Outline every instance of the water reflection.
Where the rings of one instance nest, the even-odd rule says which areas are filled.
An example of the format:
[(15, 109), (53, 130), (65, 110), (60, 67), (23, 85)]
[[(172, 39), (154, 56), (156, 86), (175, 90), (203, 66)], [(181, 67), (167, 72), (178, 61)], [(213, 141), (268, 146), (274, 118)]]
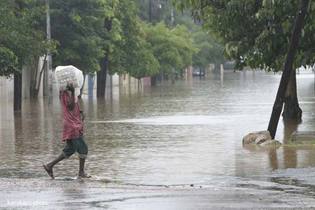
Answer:
[(269, 163), (272, 170), (274, 170), (279, 169), (281, 164), (279, 161), (279, 155), (283, 154), (283, 167), (286, 168), (296, 168), (297, 166), (297, 149), (299, 149), (292, 144), (290, 144), (291, 134), (296, 131), (297, 131), (298, 126), (300, 123), (294, 120), (288, 120), (284, 121), (283, 119), (283, 134), (284, 132), (283, 138), (283, 142), (282, 140), (283, 145), (281, 149), (281, 153), (277, 151), (279, 149), (273, 147), (264, 149), (268, 151)]
[[(283, 149), (284, 167), (287, 168), (293, 168), (297, 167), (297, 153), (296, 148), (288, 146), (284, 146)], [(290, 142), (291, 136), (293, 132), (297, 131), (299, 123), (299, 122), (291, 120), (290, 120), (282, 122), (284, 123), (284, 138), (283, 143), (286, 144), (290, 144)]]
[(0, 148), (1, 148), (0, 152), (0, 156), (5, 155), (6, 155), (10, 158), (14, 157), (15, 152), (14, 143), (15, 136), (14, 129), (14, 124), (13, 107), (9, 105), (13, 104), (11, 103), (7, 103), (1, 102), (0, 117)]
[(277, 151), (275, 148), (270, 148), (268, 152), (269, 162), (270, 160), (270, 166), (272, 170), (278, 169), (279, 168), (278, 164)]
[[(315, 155), (310, 147), (306, 148), (287, 146), (282, 146), (279, 150), (271, 149), (243, 148), (241, 140), (244, 135), (255, 130), (265, 130), (268, 124), (269, 119), (280, 76), (261, 72), (234, 72), (224, 71), (224, 85), (221, 85), (220, 75), (213, 75), (206, 79), (194, 79), (179, 81), (174, 84), (165, 82), (161, 85), (149, 88), (144, 87), (138, 92), (127, 88), (119, 89), (115, 86), (111, 94), (107, 94), (106, 99), (98, 99), (90, 97), (83, 97), (82, 106), (86, 113), (85, 137), (88, 144), (90, 153), (87, 165), (87, 170), (96, 177), (124, 183), (157, 184), (210, 183), (222, 176), (227, 177), (251, 177), (259, 175), (269, 174), (278, 169), (309, 167), (315, 166)], [(63, 145), (60, 140), (62, 118), (58, 97), (54, 97), (53, 102), (49, 104), (43, 100), (35, 101), (25, 101), (23, 105), (23, 112), (14, 116), (8, 107), (4, 110), (1, 102), (0, 167), (0, 177), (47, 177), (41, 167), (41, 162), (45, 162), (59, 153)], [(287, 145), (291, 133), (296, 130), (311, 130), (315, 124), (314, 117), (314, 104), (315, 100), (313, 88), (308, 90), (313, 83), (313, 75), (309, 76), (301, 74), (297, 77), (301, 105), (304, 115), (302, 124), (279, 124), (278, 132), (276, 138)], [(78, 164), (75, 156), (55, 167), (56, 177), (72, 177), (76, 175), (78, 168)]]

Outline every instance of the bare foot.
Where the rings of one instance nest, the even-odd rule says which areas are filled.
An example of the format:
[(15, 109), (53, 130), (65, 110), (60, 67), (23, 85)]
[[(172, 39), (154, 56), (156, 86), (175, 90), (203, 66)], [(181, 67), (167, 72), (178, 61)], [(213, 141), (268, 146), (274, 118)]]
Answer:
[(85, 173), (81, 173), (83, 174), (79, 173), (78, 178), (91, 178), (91, 176)]
[(48, 167), (47, 165), (43, 164), (43, 167), (51, 178), (54, 179), (53, 171), (52, 168)]

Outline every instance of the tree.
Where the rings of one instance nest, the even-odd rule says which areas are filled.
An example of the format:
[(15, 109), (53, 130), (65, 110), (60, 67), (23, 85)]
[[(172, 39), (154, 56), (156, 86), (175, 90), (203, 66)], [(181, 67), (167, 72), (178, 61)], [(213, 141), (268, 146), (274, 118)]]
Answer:
[[(135, 2), (128, 0), (121, 0), (116, 2), (116, 4), (112, 4), (111, 11), (112, 11), (111, 16), (105, 18), (104, 24), (105, 32), (102, 37), (106, 44), (105, 51), (105, 55), (102, 62), (102, 70), (98, 74), (98, 97), (103, 97), (105, 93), (105, 89), (106, 75), (107, 73), (111, 74), (118, 73), (118, 74), (127, 73), (139, 79), (145, 76), (149, 76), (155, 74), (158, 70), (158, 63), (154, 57), (151, 50), (146, 47), (149, 47), (144, 38), (144, 33), (142, 28), (142, 24), (137, 15), (137, 10), (135, 6)], [(99, 86), (100, 83), (103, 86)]]
[(14, 52), (9, 49), (5, 47), (0, 47), (0, 75), (3, 76), (10, 77), (12, 73), (13, 73), (18, 70), (16, 68), (18, 64), (18, 59)]
[(297, 12), (296, 18), (293, 30), (290, 41), (290, 43), (284, 67), (284, 69), (279, 86), (275, 102), (273, 108), (268, 127), (268, 131), (269, 131), (272, 138), (276, 137), (275, 136), (279, 118), (281, 113), (285, 95), (285, 93), (288, 89), (290, 74), (292, 79), (292, 72), (294, 58), (297, 51), (302, 30), (304, 23), (304, 19), (307, 13), (308, 8), (309, 4), (309, 0), (301, 0), (301, 2), (299, 8)]
[(160, 65), (156, 57), (154, 56), (152, 47), (148, 41), (147, 42), (146, 24), (140, 20), (137, 14), (137, 10), (135, 2), (127, 0), (122, 0), (116, 5), (114, 16), (117, 21), (120, 24), (119, 39), (113, 40), (111, 42), (111, 49), (109, 53), (109, 73), (112, 74), (116, 73), (121, 74), (128, 73), (132, 76), (138, 79), (148, 76), (153, 76), (159, 73), (159, 69)]
[(57, 52), (54, 56), (54, 65), (73, 65), (82, 70), (84, 74), (93, 73), (100, 70), (100, 66), (99, 62), (104, 54), (104, 45), (103, 41), (97, 32), (103, 25), (103, 20), (104, 12), (102, 6), (103, 1), (93, 0), (95, 1), (84, 0), (80, 1), (74, 0), (62, 1), (64, 0), (56, 0), (51, 2), (51, 14), (52, 24), (51, 28), (52, 32), (52, 38), (58, 41), (58, 45)]
[(193, 66), (198, 67), (204, 70), (210, 63), (219, 64), (223, 62), (224, 61), (223, 48), (218, 42), (216, 42), (210, 34), (204, 31), (200, 30), (193, 32), (193, 35), (194, 45), (199, 49), (198, 52), (193, 55)]
[[(292, 1), (280, 0), (276, 1), (270, 0), (261, 0), (257, 1), (253, 0), (245, 0), (235, 1), (231, 0), (221, 1), (211, 0), (207, 1), (197, 0), (183, 0), (174, 2), (178, 8), (191, 8), (193, 15), (203, 23), (204, 27), (212, 31), (214, 35), (225, 44), (225, 53), (227, 57), (236, 61), (236, 67), (241, 69), (245, 66), (264, 69), (271, 71), (280, 71), (284, 63), (288, 48), (296, 14), (296, 8), (298, 8), (298, 1)], [(305, 20), (305, 25), (302, 31), (302, 38), (296, 55), (293, 59), (293, 70), (303, 65), (309, 65), (315, 62), (313, 46), (315, 39), (313, 35), (315, 31), (314, 22), (314, 14), (315, 2), (312, 3)], [(284, 117), (299, 120), (301, 117), (301, 109), (299, 108), (296, 91), (296, 84), (295, 73), (292, 73), (290, 80), (290, 87), (287, 88), (285, 99)]]
[(135, 2), (138, 9), (138, 15), (141, 19), (141, 20), (154, 24), (164, 21), (166, 24), (171, 25), (172, 17), (172, 6), (171, 1), (167, 0), (132, 0)]
[(84, 0), (80, 1), (74, 0), (65, 1), (61, 0), (52, 1), (52, 38), (58, 41), (59, 43), (58, 53), (54, 55), (55, 65), (63, 65), (72, 64), (83, 70), (83, 74), (93, 74), (97, 71), (97, 96), (102, 98), (105, 94), (106, 76), (108, 71), (109, 55), (112, 49), (112, 42), (116, 40), (120, 39), (120, 24), (115, 15), (117, 6), (119, 2), (118, 0)]
[(153, 53), (155, 57), (158, 61), (160, 65), (160, 70), (161, 74), (166, 75), (170, 75), (174, 73), (174, 70), (178, 72), (188, 66), (192, 64), (192, 57), (193, 53), (197, 51), (193, 44), (190, 33), (185, 26), (177, 26), (173, 29), (169, 29), (164, 23), (160, 23), (154, 26), (148, 24), (145, 30), (147, 35), (146, 36), (148, 41), (152, 47)]
[(144, 29), (145, 23), (141, 21), (137, 15), (137, 9), (135, 3), (131, 1), (126, 0), (120, 1), (119, 8), (119, 12), (117, 15), (117, 17), (120, 22), (122, 30), (121, 35), (121, 40), (114, 42), (114, 46), (110, 62), (110, 73), (116, 73), (120, 74), (124, 73), (128, 73), (132, 76), (140, 80), (142, 77), (154, 75), (158, 73), (159, 64), (153, 54), (151, 46), (149, 44), (146, 40), (146, 35)]
[(108, 73), (109, 73), (111, 54), (113, 50), (115, 41), (121, 40), (121, 26), (120, 22), (117, 17), (119, 1), (117, 0), (111, 0), (109, 1), (103, 0), (102, 9), (104, 13), (104, 17), (101, 18), (102, 22), (102, 27), (99, 28), (98, 33), (102, 39), (104, 48), (104, 52), (102, 57), (100, 61), (101, 66), (101, 70), (97, 74), (97, 97), (105, 97), (106, 78)]
[(0, 76), (7, 76), (14, 75), (14, 110), (17, 111), (21, 109), (22, 89), (22, 67), (28, 65), (45, 52), (47, 45), (43, 31), (41, 30), (39, 21), (43, 5), (39, 4), (36, 0), (18, 0), (12, 1), (8, 0), (0, 1)]
[(57, 0), (52, 3), (52, 38), (59, 42), (58, 52), (54, 55), (55, 65), (63, 65), (72, 64), (83, 70), (85, 74), (97, 72), (97, 97), (105, 97), (106, 78), (107, 74), (122, 73), (129, 73), (138, 78), (151, 75), (157, 73), (158, 64), (151, 51), (148, 44), (145, 40), (143, 29), (141, 28), (142, 24), (137, 16), (137, 10), (133, 1), (125, 0), (85, 0), (79, 1), (73, 0), (65, 1)]

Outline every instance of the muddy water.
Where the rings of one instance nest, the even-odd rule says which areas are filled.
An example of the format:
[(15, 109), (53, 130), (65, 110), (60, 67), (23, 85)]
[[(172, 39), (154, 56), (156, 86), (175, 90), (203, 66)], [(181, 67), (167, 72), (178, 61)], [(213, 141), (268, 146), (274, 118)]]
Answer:
[[(125, 186), (227, 186), (263, 188), (260, 183), (287, 184), (297, 187), (305, 184), (312, 186), (312, 174), (315, 175), (315, 146), (283, 146), (277, 150), (271, 149), (243, 148), (241, 140), (243, 136), (252, 131), (265, 130), (267, 127), (280, 76), (261, 72), (246, 72), (226, 72), (222, 82), (219, 75), (212, 75), (208, 78), (179, 81), (174, 84), (165, 83), (156, 87), (146, 88), (138, 92), (114, 88), (111, 94), (108, 94), (106, 100), (100, 100), (84, 97), (82, 101), (82, 106), (86, 113), (85, 138), (89, 146), (89, 157), (86, 170), (97, 180)], [(11, 101), (1, 101), (0, 138), (0, 180), (18, 180), (31, 179), (39, 180), (48, 178), (41, 168), (42, 162), (47, 162), (60, 153), (63, 145), (60, 140), (62, 120), (58, 98), (54, 97), (53, 101), (24, 101), (23, 112), (12, 115)], [(284, 126), (280, 120), (276, 139), (288, 144), (289, 135), (295, 130), (312, 131), (315, 126), (314, 74), (302, 72), (297, 78), (300, 104), (303, 111), (303, 123), (299, 125), (292, 124)], [(76, 175), (78, 168), (78, 159), (74, 156), (56, 166), (54, 174), (62, 180), (69, 180)], [(243, 184), (244, 180), (256, 182)]]

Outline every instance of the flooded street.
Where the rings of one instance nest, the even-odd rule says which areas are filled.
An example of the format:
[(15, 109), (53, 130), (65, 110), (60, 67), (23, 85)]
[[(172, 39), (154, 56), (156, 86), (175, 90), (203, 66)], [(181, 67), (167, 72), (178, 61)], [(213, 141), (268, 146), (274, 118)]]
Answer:
[(1, 101), (0, 124), (0, 208), (31, 209), (99, 209), (179, 209), (258, 208), (308, 208), (315, 207), (315, 145), (287, 145), (292, 130), (313, 131), (315, 127), (315, 108), (314, 75), (309, 72), (297, 75), (298, 92), (301, 109), (303, 110), (303, 123), (297, 126), (284, 124), (280, 119), (276, 139), (285, 144), (278, 149), (243, 148), (242, 139), (249, 132), (267, 129), (268, 124), (280, 77), (272, 73), (246, 71), (234, 73), (227, 71), (224, 76), (224, 81), (220, 81), (220, 75), (212, 75), (204, 79), (196, 78), (189, 80), (178, 81), (174, 84), (166, 83), (137, 92), (114, 89), (105, 101), (85, 96), (82, 101), (82, 106), (86, 114), (85, 131), (85, 138), (89, 148), (89, 156), (87, 162), (87, 172), (93, 176), (90, 180), (76, 180), (78, 161), (76, 155), (54, 167), (56, 180), (50, 180), (42, 168), (42, 163), (47, 162), (59, 154), (63, 146), (61, 141), (62, 123), (62, 115), (58, 97), (54, 97), (53, 101), (24, 101), (22, 113), (12, 114), (12, 101)]

